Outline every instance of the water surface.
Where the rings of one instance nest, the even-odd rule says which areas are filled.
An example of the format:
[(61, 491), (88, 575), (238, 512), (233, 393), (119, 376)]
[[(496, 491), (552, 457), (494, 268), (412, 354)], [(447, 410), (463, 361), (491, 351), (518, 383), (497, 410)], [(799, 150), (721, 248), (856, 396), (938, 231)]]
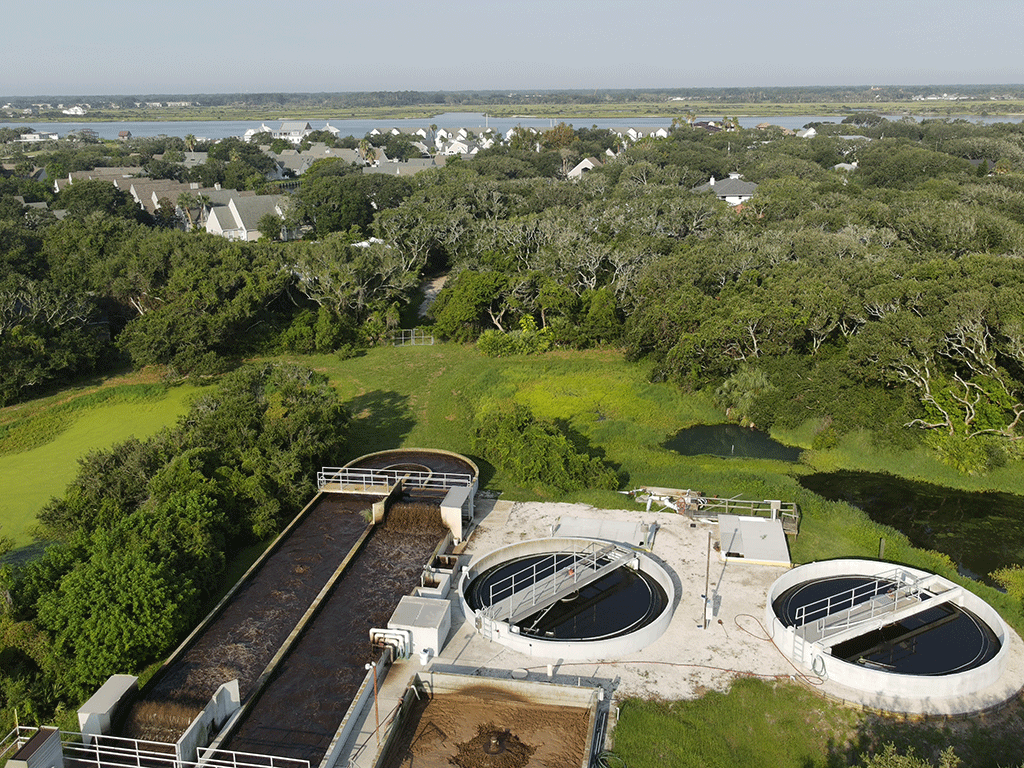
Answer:
[(699, 425), (682, 430), (665, 442), (664, 447), (686, 456), (703, 455), (742, 458), (758, 458), (794, 462), (799, 459), (801, 449), (785, 445), (774, 440), (765, 433), (733, 424), (720, 424), (716, 425)]

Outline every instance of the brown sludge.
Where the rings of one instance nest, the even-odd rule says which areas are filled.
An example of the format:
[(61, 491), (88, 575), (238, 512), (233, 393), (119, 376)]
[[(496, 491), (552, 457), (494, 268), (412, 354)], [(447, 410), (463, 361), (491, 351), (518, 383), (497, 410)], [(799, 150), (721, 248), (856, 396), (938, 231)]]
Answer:
[[(582, 764), (588, 741), (589, 710), (581, 708), (538, 704), (500, 690), (482, 685), (460, 693), (440, 694), (417, 703), (384, 764), (388, 768), (517, 768), (530, 765), (544, 766), (548, 768), (577, 768)], [(491, 735), (498, 736), (498, 749), (492, 749)]]

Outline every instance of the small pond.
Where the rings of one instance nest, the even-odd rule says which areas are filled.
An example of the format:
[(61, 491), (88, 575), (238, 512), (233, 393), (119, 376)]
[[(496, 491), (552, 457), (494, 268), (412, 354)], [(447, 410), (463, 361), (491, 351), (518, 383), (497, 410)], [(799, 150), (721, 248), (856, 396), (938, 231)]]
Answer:
[(878, 473), (841, 471), (809, 475), (799, 479), (804, 487), (827, 499), (847, 502), (863, 510), (874, 520), (902, 531), (915, 546), (940, 551), (950, 556), (963, 574), (975, 578), (984, 578), (992, 571), (1005, 566), (1024, 563), (1024, 497), (1006, 493), (963, 491)]
[(733, 424), (720, 424), (716, 425), (699, 425), (682, 430), (666, 441), (664, 447), (685, 456), (710, 455), (724, 457), (773, 459), (781, 461), (794, 462), (798, 460), (802, 450), (775, 441), (765, 433)]

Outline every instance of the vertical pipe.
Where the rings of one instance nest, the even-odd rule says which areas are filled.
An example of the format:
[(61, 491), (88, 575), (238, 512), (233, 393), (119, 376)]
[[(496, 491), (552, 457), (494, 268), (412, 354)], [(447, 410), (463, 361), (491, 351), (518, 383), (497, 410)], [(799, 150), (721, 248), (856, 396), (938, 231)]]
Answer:
[(703, 628), (706, 630), (708, 625), (708, 613), (707, 606), (710, 599), (709, 590), (710, 564), (712, 545), (712, 532), (708, 531), (708, 546), (707, 557), (706, 574), (704, 614)]

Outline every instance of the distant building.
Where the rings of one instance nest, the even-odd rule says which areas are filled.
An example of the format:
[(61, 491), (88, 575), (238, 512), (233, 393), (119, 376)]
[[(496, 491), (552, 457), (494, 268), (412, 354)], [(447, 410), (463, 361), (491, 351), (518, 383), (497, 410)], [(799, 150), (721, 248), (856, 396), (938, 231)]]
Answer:
[(701, 192), (712, 191), (721, 200), (731, 205), (736, 206), (750, 199), (756, 191), (758, 186), (756, 183), (743, 181), (738, 173), (731, 173), (728, 178), (717, 181), (712, 175), (709, 182), (694, 188), (693, 192)]

